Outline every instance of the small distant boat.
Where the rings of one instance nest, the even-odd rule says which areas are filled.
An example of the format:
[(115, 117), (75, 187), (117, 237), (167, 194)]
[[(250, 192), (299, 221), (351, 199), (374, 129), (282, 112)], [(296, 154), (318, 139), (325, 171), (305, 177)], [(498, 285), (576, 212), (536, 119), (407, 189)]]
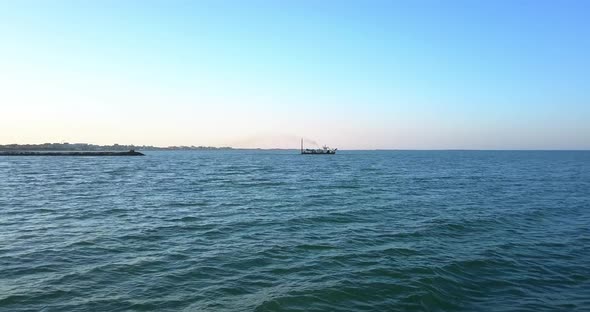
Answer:
[(327, 146), (323, 146), (322, 148), (318, 149), (304, 149), (303, 143), (303, 139), (301, 139), (301, 154), (305, 154), (322, 155), (332, 155), (336, 153), (337, 149), (337, 148), (332, 149)]

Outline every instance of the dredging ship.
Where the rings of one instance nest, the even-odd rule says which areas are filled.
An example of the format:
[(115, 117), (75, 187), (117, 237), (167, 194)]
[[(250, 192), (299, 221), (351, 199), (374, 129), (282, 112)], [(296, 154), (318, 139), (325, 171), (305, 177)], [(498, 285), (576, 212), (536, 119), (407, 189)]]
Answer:
[(322, 148), (316, 149), (304, 149), (303, 140), (302, 138), (301, 140), (301, 154), (305, 154), (322, 155), (332, 155), (336, 153), (337, 149), (338, 148), (328, 148), (330, 147), (324, 145)]

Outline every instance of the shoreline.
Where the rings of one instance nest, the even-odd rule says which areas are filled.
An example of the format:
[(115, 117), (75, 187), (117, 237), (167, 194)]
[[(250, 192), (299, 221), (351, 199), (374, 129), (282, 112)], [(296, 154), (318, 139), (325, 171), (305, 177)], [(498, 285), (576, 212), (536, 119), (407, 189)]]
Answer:
[(74, 152), (42, 152), (20, 151), (11, 151), (7, 152), (3, 151), (0, 151), (0, 156), (145, 156), (145, 154), (132, 150), (124, 152), (84, 152), (80, 151)]

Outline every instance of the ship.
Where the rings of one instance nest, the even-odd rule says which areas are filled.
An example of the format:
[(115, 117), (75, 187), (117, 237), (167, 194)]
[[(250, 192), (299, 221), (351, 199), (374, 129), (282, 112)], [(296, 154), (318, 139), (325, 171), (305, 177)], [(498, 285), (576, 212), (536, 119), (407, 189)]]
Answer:
[(328, 148), (330, 147), (324, 145), (322, 148), (316, 149), (304, 149), (303, 140), (302, 138), (301, 141), (301, 154), (326, 155), (332, 155), (336, 153), (337, 149), (338, 148)]

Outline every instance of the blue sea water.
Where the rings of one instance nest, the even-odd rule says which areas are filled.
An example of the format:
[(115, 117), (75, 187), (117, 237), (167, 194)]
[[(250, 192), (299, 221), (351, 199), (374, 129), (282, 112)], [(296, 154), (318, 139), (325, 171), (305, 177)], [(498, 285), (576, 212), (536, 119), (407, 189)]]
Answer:
[(333, 156), (298, 155), (296, 151), (234, 151), (146, 152), (146, 157), (0, 157), (0, 311), (487, 311), (590, 311), (590, 152), (520, 151), (343, 151)]

